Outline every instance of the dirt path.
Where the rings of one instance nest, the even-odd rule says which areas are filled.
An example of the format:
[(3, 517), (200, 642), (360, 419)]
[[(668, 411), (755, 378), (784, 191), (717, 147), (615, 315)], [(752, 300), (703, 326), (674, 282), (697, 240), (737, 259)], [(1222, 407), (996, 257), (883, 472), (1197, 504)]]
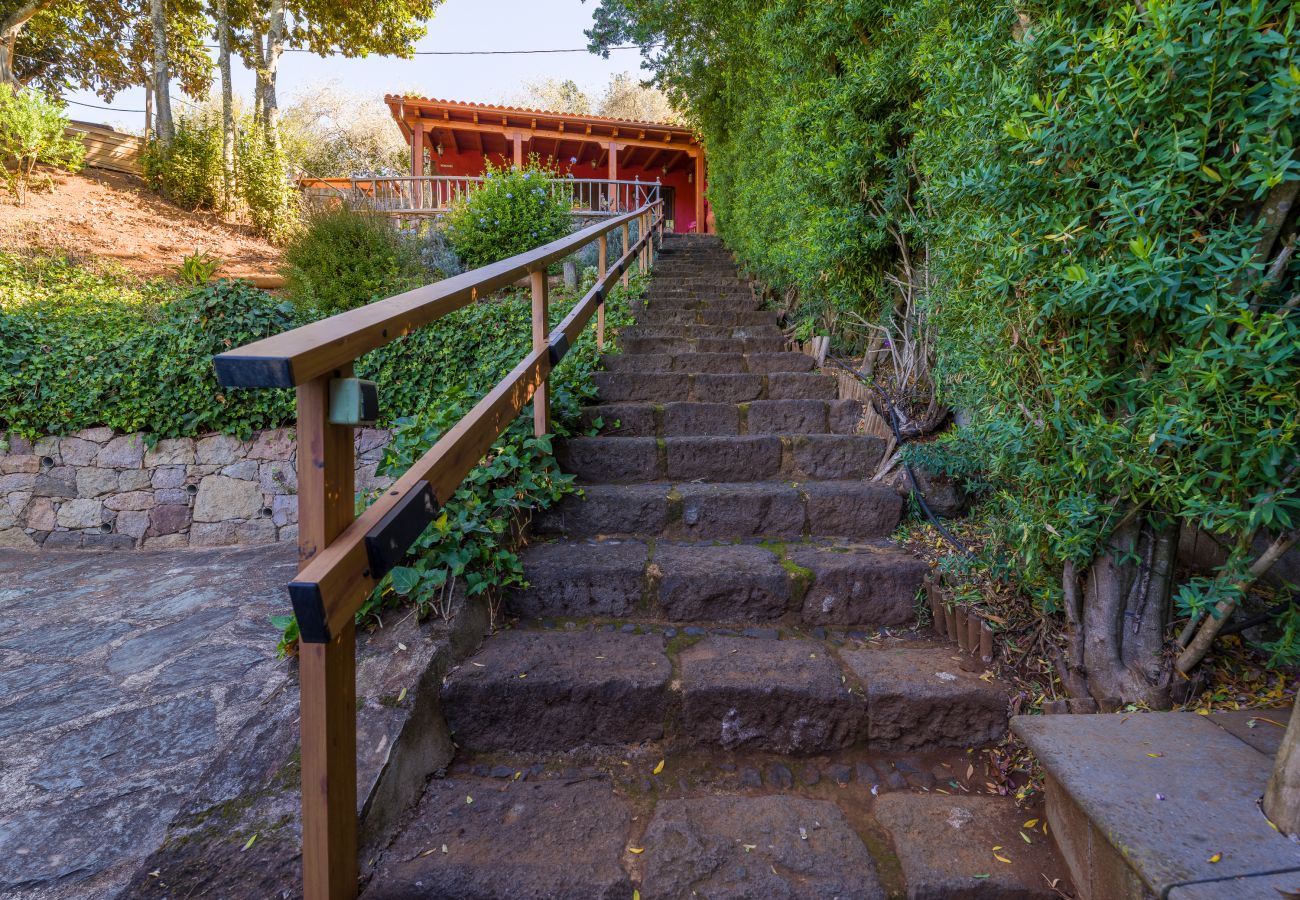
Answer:
[(254, 235), (247, 226), (225, 222), (213, 213), (186, 211), (148, 190), (139, 178), (92, 168), (78, 175), (55, 175), (55, 191), (32, 192), (25, 206), (16, 206), (8, 195), (0, 195), (0, 247), (7, 249), (65, 250), (76, 255), (87, 255), (114, 260), (142, 277), (171, 276), (184, 256), (203, 249), (224, 261), (222, 274), (236, 276), (270, 275), (276, 273), (281, 263), (281, 250)]

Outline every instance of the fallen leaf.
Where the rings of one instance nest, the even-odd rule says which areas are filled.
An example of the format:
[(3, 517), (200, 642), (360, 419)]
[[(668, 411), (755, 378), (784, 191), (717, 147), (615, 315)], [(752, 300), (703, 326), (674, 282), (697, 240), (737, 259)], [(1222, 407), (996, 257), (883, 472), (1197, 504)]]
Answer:
[(1161, 758), (1165, 754), (1158, 752), (1150, 752), (1145, 755), (1151, 758)]
[(745, 852), (749, 853), (756, 849), (757, 845), (747, 844), (743, 844), (742, 846)]
[(1032, 840), (1022, 831), (1018, 833), (1027, 844), (1033, 844)]
[(467, 795), (466, 798), (466, 804), (469, 805), (473, 803), (473, 799), (472, 796)]
[(527, 677), (527, 673), (522, 673), (518, 675), (518, 678), (523, 679)]
[(1011, 860), (997, 853), (994, 853), (994, 858), (1003, 863), (1010, 864)]
[(485, 664), (480, 663), (476, 662), (474, 662), (471, 664), (477, 667), (485, 667)]
[(248, 850), (254, 843), (258, 837), (258, 833), (253, 833), (242, 847), (241, 852)]
[(403, 687), (399, 694), (397, 701), (399, 703), (403, 702), (407, 694), (407, 688)]
[(1222, 857), (1222, 853), (1216, 853), (1208, 858), (1207, 862), (1212, 864), (1216, 864), (1221, 861)]
[(639, 890), (634, 889), (632, 900), (640, 900)]
[(437, 852), (437, 848), (430, 848), (419, 854), (420, 857), (424, 857), (432, 854)]
[(149, 876), (155, 878), (160, 878), (160, 869), (156, 869), (148, 873)]
[(663, 770), (665, 766), (666, 761), (661, 759), (659, 763), (656, 765), (652, 771), (652, 774), (656, 775), (660, 774)]
[(1026, 829), (1032, 829), (1036, 827), (1039, 821), (1036, 817), (1025, 822), (1022, 827)]
[(407, 646), (403, 643), (399, 642), (397, 646), (400, 651), (404, 651), (407, 650)]
[(629, 847), (628, 849), (632, 854), (636, 854), (638, 855), (644, 852), (644, 848)]

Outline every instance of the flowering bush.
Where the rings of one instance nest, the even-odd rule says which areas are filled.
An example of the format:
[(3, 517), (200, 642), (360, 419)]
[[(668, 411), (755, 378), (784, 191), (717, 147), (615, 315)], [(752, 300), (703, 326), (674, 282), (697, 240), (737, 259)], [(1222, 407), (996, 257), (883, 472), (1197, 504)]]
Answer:
[(542, 165), (536, 156), (532, 156), (524, 168), (488, 166), (483, 184), (458, 202), (447, 216), (446, 233), (455, 252), (468, 268), (476, 268), (523, 252), (568, 234), (572, 226), (572, 197), (568, 188), (550, 181), (557, 174)]

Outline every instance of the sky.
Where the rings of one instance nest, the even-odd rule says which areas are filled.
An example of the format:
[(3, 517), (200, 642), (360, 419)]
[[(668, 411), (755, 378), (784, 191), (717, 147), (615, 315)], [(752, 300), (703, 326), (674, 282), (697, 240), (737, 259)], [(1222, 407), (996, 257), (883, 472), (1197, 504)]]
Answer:
[[(573, 80), (590, 93), (599, 93), (614, 74), (625, 71), (641, 74), (638, 50), (611, 51), (609, 60), (584, 52), (533, 55), (379, 57), (348, 59), (339, 56), (324, 58), (305, 53), (286, 52), (281, 60), (278, 87), (281, 108), (289, 104), (299, 87), (333, 80), (350, 90), (380, 97), (386, 93), (408, 92), (445, 99), (499, 102), (515, 95), (524, 82), (550, 77)], [(417, 44), (416, 51), (554, 49), (586, 47), (585, 29), (589, 28), (596, 0), (445, 0), (428, 24), (428, 34)], [(142, 88), (120, 92), (109, 105), (90, 91), (68, 92), (65, 99), (108, 109), (69, 105), (69, 116), (82, 121), (99, 122), (134, 131), (142, 129), (144, 100)], [(254, 76), (236, 63), (232, 78), (237, 93), (251, 98)], [(174, 86), (172, 96), (185, 99)], [(185, 109), (174, 104), (176, 113)]]

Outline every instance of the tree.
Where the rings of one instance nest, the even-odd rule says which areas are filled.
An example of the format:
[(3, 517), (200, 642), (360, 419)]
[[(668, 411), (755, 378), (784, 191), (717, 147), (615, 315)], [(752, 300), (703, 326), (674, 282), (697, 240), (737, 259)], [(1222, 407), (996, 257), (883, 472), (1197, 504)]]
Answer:
[(229, 7), (229, 0), (217, 0), (215, 20), (219, 54), (218, 63), (222, 94), (222, 170), (223, 174), (222, 197), (222, 210), (228, 210), (233, 206), (235, 191), (235, 121), (233, 91), (231, 79), (231, 29)]
[(0, 83), (0, 173), (17, 204), (24, 204), (37, 164), (54, 165), (74, 170), (79, 168), (84, 155), (84, 147), (79, 137), (65, 136), (68, 120), (61, 105), (46, 98), (36, 90)]
[(364, 56), (372, 53), (409, 58), (417, 40), (426, 33), (427, 23), (442, 0), (386, 0), (364, 4), (346, 4), (323, 0), (249, 0), (235, 15), (234, 49), (255, 74), (254, 116), (265, 130), (269, 144), (278, 154), (280, 146), (277, 80), (279, 61), (286, 49), (301, 49), (320, 55)]
[(516, 107), (576, 115), (589, 115), (592, 111), (593, 105), (591, 97), (572, 79), (560, 79), (552, 77), (525, 82), (521, 91), (512, 97), (507, 103)]
[[(84, 0), (37, 0), (28, 4), (0, 0), (0, 19), (5, 36), (0, 41), (0, 81), (10, 79), (56, 96), (71, 86), (92, 90), (108, 101), (124, 88), (152, 82), (154, 43), (150, 4), (142, 0), (113, 0), (107, 3)], [(166, 5), (166, 30), (170, 73), (184, 93), (201, 97), (211, 88), (211, 61), (203, 45), (209, 28), (200, 0), (171, 0)]]
[(288, 161), (310, 175), (322, 177), (344, 177), (385, 172), (404, 173), (409, 161), (409, 145), (380, 97), (345, 90), (335, 81), (308, 86), (297, 93), (293, 102), (286, 107), (281, 124), (283, 141)]
[(165, 151), (171, 145), (175, 132), (171, 108), (170, 85), (170, 63), (168, 55), (165, 4), (165, 0), (150, 0), (150, 19), (154, 54), (153, 63), (153, 85), (156, 107), (156, 129), (157, 137)]
[(1292, 716), (1284, 735), (1266, 791), (1263, 803), (1264, 813), (1283, 834), (1295, 838), (1300, 838), (1300, 695), (1292, 709)]
[(683, 120), (681, 116), (672, 106), (663, 92), (635, 78), (628, 72), (613, 75), (596, 108), (598, 115), (644, 122), (680, 124)]

